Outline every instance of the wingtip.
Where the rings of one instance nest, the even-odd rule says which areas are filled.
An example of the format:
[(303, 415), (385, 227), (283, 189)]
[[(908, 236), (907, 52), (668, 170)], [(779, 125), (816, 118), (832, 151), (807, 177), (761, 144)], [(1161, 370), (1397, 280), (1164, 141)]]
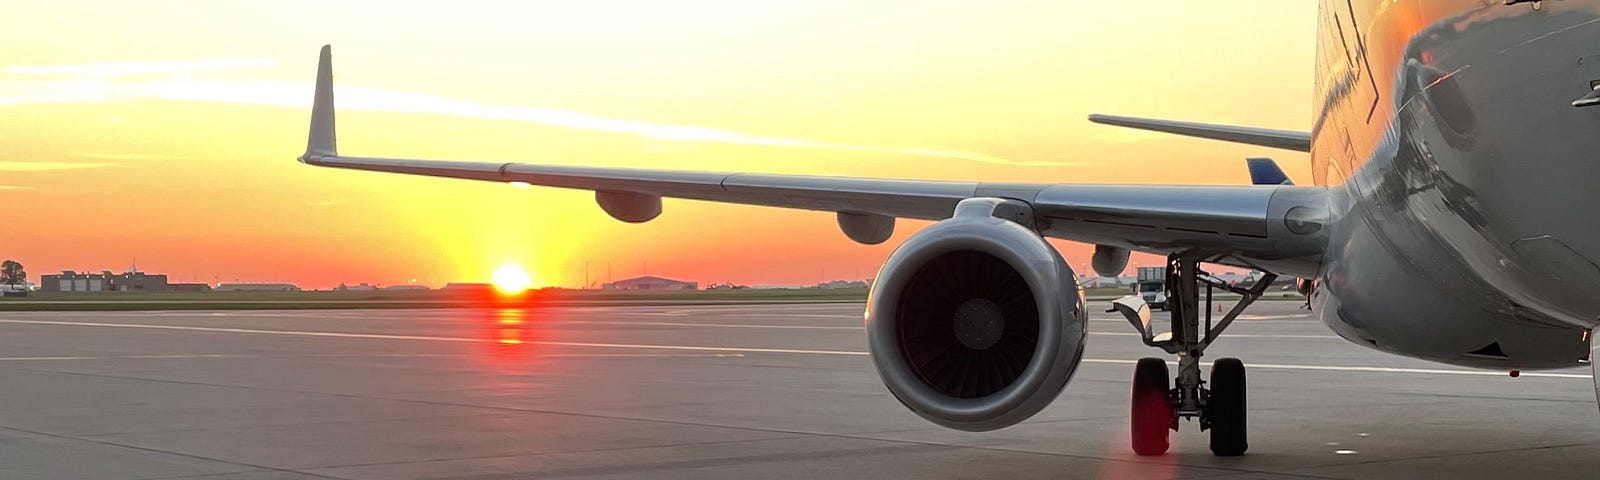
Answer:
[(316, 80), (309, 136), (306, 152), (298, 159), (304, 163), (314, 163), (318, 157), (337, 155), (334, 113), (334, 100), (332, 82), (331, 45), (325, 45), (321, 48)]
[(317, 78), (319, 85), (324, 77), (331, 76), (331, 45), (325, 45), (320, 48)]
[(1107, 114), (1094, 113), (1087, 116), (1088, 121), (1099, 124), (1119, 126), (1129, 118), (1120, 116)]

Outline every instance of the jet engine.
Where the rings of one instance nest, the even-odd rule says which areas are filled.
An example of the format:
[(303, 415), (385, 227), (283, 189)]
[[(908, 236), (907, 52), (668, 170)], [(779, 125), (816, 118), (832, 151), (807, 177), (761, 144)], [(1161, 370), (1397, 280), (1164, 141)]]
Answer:
[(1072, 269), (1035, 230), (1031, 206), (1023, 202), (993, 198), (975, 198), (962, 201), (951, 218), (937, 223), (912, 236), (893, 252), (879, 273), (868, 300), (867, 329), (872, 359), (887, 388), (906, 406), (925, 419), (950, 428), (969, 431), (986, 431), (1007, 427), (1031, 417), (1053, 401), (1068, 382), (1082, 357), (1086, 332), (1086, 314)]

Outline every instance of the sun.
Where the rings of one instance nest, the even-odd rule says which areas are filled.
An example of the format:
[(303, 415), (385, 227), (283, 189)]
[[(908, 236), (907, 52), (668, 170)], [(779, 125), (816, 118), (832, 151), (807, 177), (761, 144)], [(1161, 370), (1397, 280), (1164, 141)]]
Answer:
[(493, 273), (493, 286), (500, 292), (504, 294), (517, 294), (525, 291), (532, 286), (533, 280), (530, 274), (518, 264), (503, 264)]

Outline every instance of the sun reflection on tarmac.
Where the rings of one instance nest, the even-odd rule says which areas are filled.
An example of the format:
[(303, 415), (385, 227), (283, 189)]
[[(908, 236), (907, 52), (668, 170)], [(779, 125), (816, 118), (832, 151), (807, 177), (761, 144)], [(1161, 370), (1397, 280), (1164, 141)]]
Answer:
[(1169, 439), (1170, 447), (1167, 454), (1162, 456), (1142, 457), (1135, 455), (1127, 441), (1131, 434), (1131, 426), (1126, 422), (1122, 422), (1123, 427), (1111, 438), (1118, 440), (1104, 443), (1112, 448), (1104, 454), (1104, 458), (1114, 459), (1103, 464), (1095, 478), (1105, 480), (1135, 479), (1166, 480), (1177, 478), (1182, 467), (1177, 464), (1183, 436), (1176, 432), (1171, 432)]
[(521, 309), (500, 309), (497, 313), (497, 321), (499, 333), (498, 342), (502, 344), (519, 345), (523, 343), (521, 339), (522, 330), (522, 326), (525, 322), (526, 311)]
[(532, 345), (537, 336), (538, 316), (549, 309), (505, 308), (474, 310), (475, 322), (480, 330), (479, 337), (491, 340), (480, 345), (487, 350), (482, 356), (488, 369), (511, 375), (530, 374), (531, 364), (537, 360), (536, 345)]

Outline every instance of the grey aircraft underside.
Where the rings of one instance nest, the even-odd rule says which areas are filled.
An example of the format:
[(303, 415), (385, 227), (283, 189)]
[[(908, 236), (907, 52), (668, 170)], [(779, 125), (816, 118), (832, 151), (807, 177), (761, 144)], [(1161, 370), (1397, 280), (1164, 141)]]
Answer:
[[(860, 244), (886, 242), (900, 217), (938, 221), (901, 244), (881, 268), (867, 304), (869, 344), (877, 370), (892, 394), (921, 417), (947, 427), (980, 432), (1022, 422), (1051, 402), (1068, 383), (1083, 353), (1088, 314), (1072, 270), (1043, 236), (1095, 244), (1094, 269), (1105, 276), (1123, 271), (1131, 250), (1168, 256), (1168, 328), (1158, 328), (1144, 303), (1133, 296), (1115, 303), (1148, 344), (1177, 357), (1177, 374), (1160, 358), (1142, 359), (1134, 372), (1131, 421), (1133, 450), (1142, 455), (1163, 454), (1179, 419), (1198, 419), (1217, 455), (1239, 455), (1246, 451), (1244, 367), (1237, 359), (1218, 359), (1203, 381), (1199, 359), (1206, 348), (1272, 279), (1249, 289), (1225, 286), (1199, 269), (1204, 262), (1244, 267), (1300, 278), (1318, 317), (1346, 340), (1392, 353), (1458, 365), (1500, 369), (1562, 368), (1588, 363), (1590, 331), (1600, 320), (1600, 228), (1586, 208), (1600, 198), (1600, 170), (1589, 164), (1600, 146), (1600, 79), (1600, 0), (1323, 0), (1319, 10), (1314, 131), (1302, 132), (1096, 115), (1094, 122), (1312, 153), (1313, 186), (1296, 186), (1278, 178), (1250, 186), (1130, 186), (924, 181), (446, 161), (344, 156), (336, 152), (331, 54), (322, 50), (307, 150), (299, 161), (318, 166), (593, 190), (601, 209), (623, 222), (646, 222), (660, 215), (664, 197), (835, 212), (841, 231)], [(1196, 305), (1206, 287), (1234, 290), (1243, 300), (1215, 323)]]

